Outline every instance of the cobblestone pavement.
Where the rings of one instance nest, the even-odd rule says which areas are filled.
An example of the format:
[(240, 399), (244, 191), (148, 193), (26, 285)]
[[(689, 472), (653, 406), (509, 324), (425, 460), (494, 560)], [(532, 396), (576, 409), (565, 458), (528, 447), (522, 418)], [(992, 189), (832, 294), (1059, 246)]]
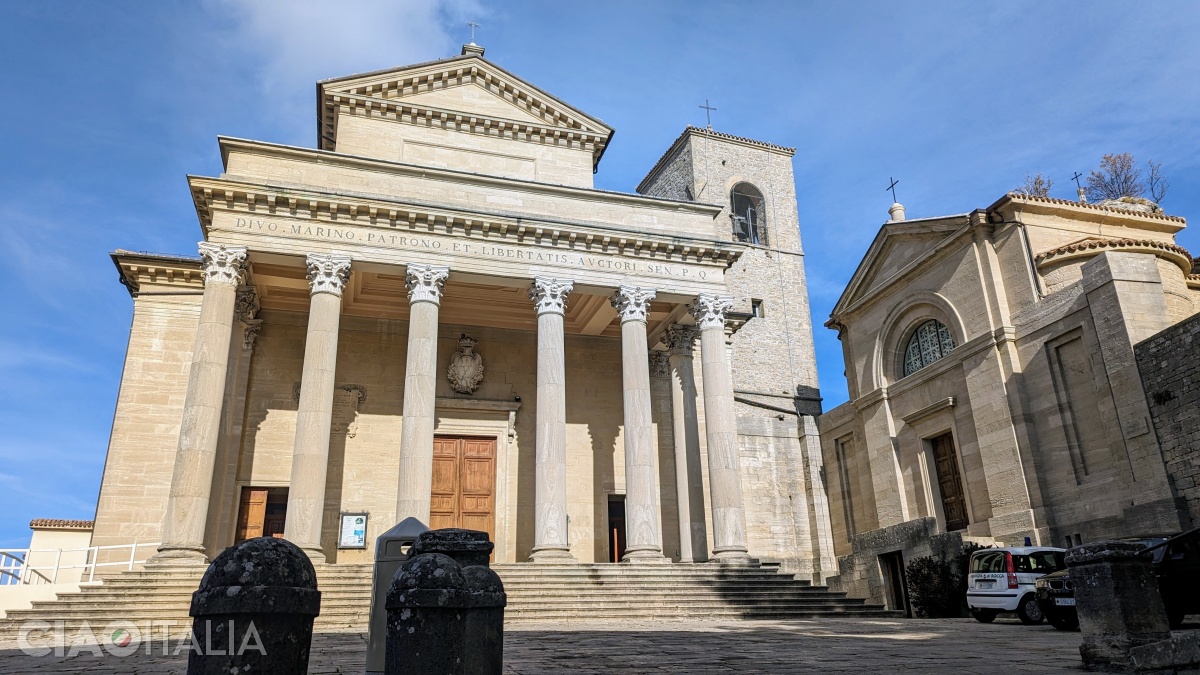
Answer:
[[(616, 673), (857, 673), (925, 672), (984, 673), (1035, 672), (1044, 673), (1082, 672), (1078, 651), (1080, 633), (1057, 631), (1047, 625), (1029, 627), (1001, 619), (989, 626), (970, 620), (910, 620), (824, 619), (807, 621), (724, 621), (708, 623), (658, 622), (603, 622), (558, 624), (551, 626), (518, 625), (506, 627), (505, 675)], [(27, 656), (11, 644), (0, 646), (0, 674), (92, 673), (185, 674), (186, 652), (176, 656), (163, 655), (160, 640), (148, 656), (143, 649), (129, 657), (99, 656), (83, 651), (74, 655)], [(365, 662), (365, 633), (319, 634), (315, 636), (310, 674), (363, 673)]]

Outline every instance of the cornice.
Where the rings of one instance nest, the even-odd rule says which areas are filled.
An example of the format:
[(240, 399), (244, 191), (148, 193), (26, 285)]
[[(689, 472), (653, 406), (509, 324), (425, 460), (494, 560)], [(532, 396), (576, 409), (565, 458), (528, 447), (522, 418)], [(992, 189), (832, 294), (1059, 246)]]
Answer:
[(940, 376), (950, 371), (962, 368), (965, 361), (969, 358), (983, 351), (994, 348), (998, 345), (998, 339), (995, 333), (985, 333), (965, 342), (954, 349), (947, 355), (935, 362), (899, 379), (890, 382), (888, 389), (891, 396), (895, 397)]
[[(611, 133), (599, 133), (583, 129), (564, 128), (474, 113), (468, 113), (417, 104), (403, 100), (389, 100), (344, 93), (327, 93), (325, 106), (336, 107), (339, 113), (392, 121), (420, 126), (435, 126), (462, 133), (472, 133), (511, 140), (569, 147), (589, 151), (593, 154), (593, 167), (597, 164)], [(323, 137), (320, 147), (327, 150), (335, 150), (336, 144)]]
[[(722, 205), (671, 199), (631, 193), (572, 186), (411, 164), (325, 150), (299, 147), (218, 135), (223, 168), (227, 168), (229, 151), (236, 149), (259, 154), (279, 156), (405, 176), (440, 179), (494, 188), (513, 189), (554, 196), (596, 200), (645, 208), (685, 211), (714, 218), (724, 209)], [(285, 186), (290, 188), (307, 189), (300, 186)]]
[(888, 388), (884, 386), (867, 393), (851, 401), (856, 411), (861, 412), (874, 405), (885, 402), (889, 400), (889, 393)]
[(945, 409), (954, 407), (956, 403), (955, 397), (948, 397), (900, 418), (909, 425), (919, 420)]
[(142, 283), (162, 283), (180, 285), (198, 290), (203, 288), (203, 273), (202, 264), (199, 258), (141, 252), (134, 252), (119, 249), (109, 254), (118, 270), (120, 283), (125, 286), (132, 296), (137, 296)]
[(240, 181), (189, 176), (189, 185), (201, 224), (207, 237), (215, 209), (259, 215), (268, 214), (321, 220), (349, 225), (386, 227), (401, 231), (436, 233), (472, 238), (485, 237), (491, 244), (507, 241), (602, 253), (638, 255), (731, 266), (746, 249), (739, 243), (646, 232), (597, 224), (560, 222), (438, 205), (422, 205), (370, 196), (335, 194)]
[(1164, 225), (1170, 224), (1168, 231), (1177, 231), (1186, 225), (1186, 218), (1162, 214), (1154, 214), (1138, 212), (1104, 206), (1054, 198), (1026, 195), (1010, 192), (988, 207), (987, 211), (991, 212), (1010, 206), (1018, 206), (1024, 213), (1041, 213), (1058, 215), (1088, 221), (1139, 223), (1161, 231)]

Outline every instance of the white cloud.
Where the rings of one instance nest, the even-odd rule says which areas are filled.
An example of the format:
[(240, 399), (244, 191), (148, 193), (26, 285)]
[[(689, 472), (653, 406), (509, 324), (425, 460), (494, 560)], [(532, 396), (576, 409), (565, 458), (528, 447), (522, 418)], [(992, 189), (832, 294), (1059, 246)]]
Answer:
[(214, 37), (228, 55), (249, 57), (262, 93), (291, 118), (304, 121), (304, 134), (311, 134), (312, 115), (300, 112), (313, 109), (313, 85), (318, 80), (448, 57), (457, 54), (456, 47), (470, 36), (465, 22), (485, 14), (477, 0), (206, 0), (205, 5), (212, 14), (229, 21), (229, 32)]

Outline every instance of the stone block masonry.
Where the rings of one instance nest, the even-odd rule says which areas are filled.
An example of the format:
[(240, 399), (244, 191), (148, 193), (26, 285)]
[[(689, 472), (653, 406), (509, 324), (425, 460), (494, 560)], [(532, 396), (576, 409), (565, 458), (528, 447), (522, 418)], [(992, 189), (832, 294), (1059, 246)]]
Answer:
[(1172, 491), (1176, 498), (1181, 520), (1195, 526), (1200, 523), (1200, 418), (1196, 413), (1200, 403), (1200, 313), (1156, 334), (1135, 346), (1137, 364)]

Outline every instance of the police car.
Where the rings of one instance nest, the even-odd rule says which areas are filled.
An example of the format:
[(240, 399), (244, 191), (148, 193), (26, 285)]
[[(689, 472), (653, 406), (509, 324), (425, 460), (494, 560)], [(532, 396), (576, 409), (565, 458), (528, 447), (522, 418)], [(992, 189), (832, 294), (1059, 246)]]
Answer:
[(991, 623), (1000, 612), (1014, 612), (1023, 624), (1040, 624), (1045, 618), (1035, 595), (1037, 578), (1065, 568), (1065, 549), (1049, 547), (1027, 547), (980, 549), (971, 555), (966, 596), (968, 606), (975, 620), (985, 623)]

